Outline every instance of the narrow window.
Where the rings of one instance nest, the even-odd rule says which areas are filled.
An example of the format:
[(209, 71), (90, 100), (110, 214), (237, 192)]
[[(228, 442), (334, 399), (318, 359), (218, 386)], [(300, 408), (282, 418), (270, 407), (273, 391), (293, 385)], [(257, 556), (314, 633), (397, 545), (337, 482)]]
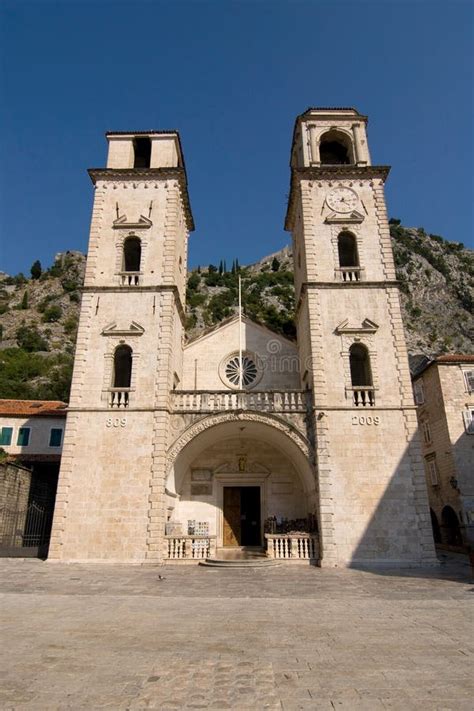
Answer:
[(49, 446), (52, 447), (60, 447), (61, 445), (62, 439), (62, 435), (63, 431), (62, 428), (52, 428), (50, 433), (50, 437)]
[(341, 232), (338, 237), (338, 243), (339, 265), (341, 267), (358, 267), (359, 263), (356, 239), (350, 232)]
[(436, 460), (435, 456), (431, 456), (426, 459), (426, 463), (431, 483), (434, 486), (438, 484), (438, 469)]
[(134, 168), (150, 168), (151, 150), (151, 142), (150, 138), (146, 137), (137, 137), (134, 141)]
[(28, 427), (20, 427), (18, 433), (17, 445), (26, 447), (29, 443), (30, 433), (30, 428)]
[(366, 347), (360, 344), (353, 344), (350, 349), (350, 362), (351, 382), (353, 387), (372, 387), (372, 378), (369, 353)]
[(132, 368), (132, 349), (127, 345), (119, 345), (115, 351), (114, 358), (113, 387), (116, 388), (130, 388)]
[(2, 446), (6, 446), (11, 445), (13, 429), (12, 427), (3, 427), (1, 428), (0, 439), (0, 445)]
[(130, 237), (125, 240), (123, 248), (123, 272), (140, 272), (141, 254), (141, 240), (137, 237)]
[(425, 401), (424, 394), (423, 380), (421, 378), (415, 382), (413, 387), (414, 393), (415, 404), (420, 405), (424, 404)]
[(428, 422), (426, 421), (425, 420), (422, 424), (422, 428), (424, 441), (426, 444), (430, 444), (432, 442), (430, 426)]

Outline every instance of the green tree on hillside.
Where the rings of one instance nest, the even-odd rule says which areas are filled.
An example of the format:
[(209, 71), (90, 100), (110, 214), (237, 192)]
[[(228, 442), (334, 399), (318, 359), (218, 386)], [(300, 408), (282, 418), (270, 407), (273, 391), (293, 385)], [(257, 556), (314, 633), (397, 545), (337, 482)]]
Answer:
[(36, 260), (31, 267), (30, 271), (32, 278), (36, 280), (40, 278), (42, 273), (42, 269), (41, 264), (39, 260)]

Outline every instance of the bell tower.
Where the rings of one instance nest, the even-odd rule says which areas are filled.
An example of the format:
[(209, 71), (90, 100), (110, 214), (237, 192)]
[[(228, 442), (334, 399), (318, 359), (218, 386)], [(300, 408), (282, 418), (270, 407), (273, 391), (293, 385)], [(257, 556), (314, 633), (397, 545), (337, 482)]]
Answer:
[(160, 542), (164, 529), (164, 471), (169, 422), (169, 393), (181, 380), (188, 233), (194, 228), (188, 194), (186, 173), (179, 136), (176, 131), (109, 132), (107, 168), (89, 170), (95, 191), (73, 377), (49, 557), (53, 560), (100, 560), (137, 561), (159, 558)]
[(291, 186), (285, 228), (292, 232), (295, 269), (298, 344), (300, 357), (302, 386), (312, 391), (322, 562), (326, 566), (357, 564), (421, 564), (435, 561), (426, 491), (394, 263), (384, 197), (384, 184), (390, 168), (372, 164), (367, 141), (367, 118), (352, 108), (310, 108), (296, 119), (291, 152)]

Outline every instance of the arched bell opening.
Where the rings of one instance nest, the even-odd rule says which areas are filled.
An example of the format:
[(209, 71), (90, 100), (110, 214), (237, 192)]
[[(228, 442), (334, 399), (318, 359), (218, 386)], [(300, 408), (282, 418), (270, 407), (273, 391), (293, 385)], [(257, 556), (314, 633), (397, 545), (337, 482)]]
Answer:
[(330, 130), (322, 135), (319, 143), (320, 163), (323, 165), (334, 165), (355, 164), (354, 151), (352, 141), (350, 137), (342, 131), (334, 130)]

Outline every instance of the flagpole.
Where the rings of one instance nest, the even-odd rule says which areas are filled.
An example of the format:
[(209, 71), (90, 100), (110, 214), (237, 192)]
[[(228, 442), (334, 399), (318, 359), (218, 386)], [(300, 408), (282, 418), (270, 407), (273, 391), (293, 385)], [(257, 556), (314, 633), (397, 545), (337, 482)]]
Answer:
[(242, 305), (241, 282), (241, 278), (239, 274), (238, 281), (239, 303), (238, 313), (239, 315), (238, 324), (239, 322), (239, 389), (242, 390), (243, 384), (243, 373), (242, 350)]

